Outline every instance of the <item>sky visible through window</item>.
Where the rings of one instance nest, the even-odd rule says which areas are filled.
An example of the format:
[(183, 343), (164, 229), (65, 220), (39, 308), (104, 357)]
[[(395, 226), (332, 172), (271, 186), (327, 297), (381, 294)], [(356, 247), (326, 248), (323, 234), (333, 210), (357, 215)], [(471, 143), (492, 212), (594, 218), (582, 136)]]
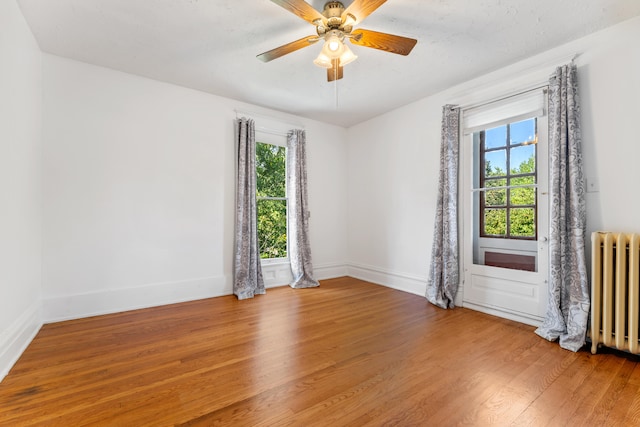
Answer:
[[(534, 118), (510, 124), (510, 144), (514, 145), (523, 143), (533, 141), (535, 137), (535, 118)], [(507, 134), (507, 124), (499, 127), (485, 130), (485, 149), (489, 150), (492, 149), (506, 146)], [(517, 169), (519, 165), (527, 161), (534, 153), (533, 147), (523, 147), (510, 150), (511, 160), (511, 169)], [(493, 167), (498, 167), (505, 172), (506, 168), (506, 151), (496, 151), (488, 153), (486, 159), (490, 161)]]

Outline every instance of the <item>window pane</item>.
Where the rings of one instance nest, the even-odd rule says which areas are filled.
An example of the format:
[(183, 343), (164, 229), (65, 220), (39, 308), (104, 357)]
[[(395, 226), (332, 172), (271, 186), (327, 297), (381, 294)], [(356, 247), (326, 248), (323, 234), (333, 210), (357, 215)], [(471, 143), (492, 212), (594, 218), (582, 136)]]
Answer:
[[(485, 237), (524, 239), (536, 238), (536, 208), (537, 188), (534, 187), (537, 182), (536, 158), (537, 148), (537, 118), (532, 118), (481, 131), (474, 135), (474, 141), (481, 138), (483, 143), (476, 146), (482, 168), (474, 169), (483, 175), (473, 177), (475, 186), (479, 180), (485, 189), (474, 197), (474, 214), (482, 225), (479, 235)], [(497, 187), (507, 187), (502, 190)]]
[(510, 165), (512, 174), (530, 173), (535, 171), (535, 144), (515, 147), (510, 149)]
[(484, 234), (488, 235), (492, 235), (503, 236), (506, 234), (506, 209), (485, 209), (484, 214)]
[(506, 206), (506, 192), (505, 188), (500, 190), (489, 190), (485, 192), (485, 202), (486, 206)]
[(507, 126), (506, 125), (495, 128), (485, 130), (485, 149), (489, 149), (501, 147), (506, 146)]
[(485, 177), (500, 176), (506, 176), (506, 150), (496, 150), (498, 151), (485, 152)]
[(528, 188), (515, 188), (510, 190), (510, 201), (511, 205), (535, 205), (535, 188), (530, 187)]
[[(500, 190), (489, 190), (485, 191), (485, 206), (506, 206), (506, 189), (502, 189)], [(500, 179), (493, 179), (485, 181), (485, 187), (489, 188), (494, 187), (502, 187), (506, 186), (506, 179), (502, 178)]]
[(287, 256), (287, 245), (286, 200), (258, 200), (257, 204), (258, 216), (258, 238), (260, 254), (261, 258), (283, 258)]
[(535, 208), (513, 208), (510, 212), (510, 233), (512, 236), (525, 237), (535, 237)]
[(285, 197), (286, 193), (285, 189), (286, 185), (286, 159), (285, 155), (286, 151), (286, 147), (263, 143), (256, 143), (256, 163), (257, 185), (257, 197)]
[(499, 187), (503, 187), (507, 185), (507, 180), (504, 178), (499, 178), (497, 179), (494, 178), (490, 179), (486, 179), (485, 182), (485, 187), (490, 188)]
[(509, 185), (515, 186), (524, 185), (535, 184), (535, 176), (531, 175), (532, 176), (527, 176), (515, 177), (510, 180), (511, 184)]
[(510, 144), (514, 145), (523, 143), (528, 142), (533, 142), (535, 138), (536, 130), (536, 118), (526, 120), (510, 124)]

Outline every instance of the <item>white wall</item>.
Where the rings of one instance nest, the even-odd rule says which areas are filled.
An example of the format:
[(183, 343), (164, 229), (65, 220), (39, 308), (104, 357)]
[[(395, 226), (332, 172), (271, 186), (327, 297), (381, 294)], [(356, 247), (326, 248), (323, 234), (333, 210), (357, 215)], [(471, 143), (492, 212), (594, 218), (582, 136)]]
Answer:
[(586, 176), (600, 191), (587, 194), (588, 231), (609, 230), (640, 232), (640, 199), (635, 190), (640, 177), (637, 117), (640, 97), (640, 52), (637, 42), (640, 38), (640, 18), (636, 18), (493, 73), (465, 83), (350, 128), (348, 134), (349, 201), (348, 209), (349, 221), (348, 255), (350, 275), (423, 295), (425, 291), (431, 249), (439, 164), (441, 106), (447, 103), (467, 104), (485, 100), (525, 87), (535, 81), (544, 82), (557, 64), (568, 62), (575, 53), (580, 54), (576, 61), (582, 101), (583, 149)]
[(1, 1), (0, 6), (0, 154), (0, 260), (0, 380), (6, 375), (23, 350), (40, 327), (41, 261), (41, 87), (42, 76), (40, 51), (15, 1)]
[(349, 201), (348, 206), (348, 255), (350, 275), (416, 293), (421, 293), (430, 249), (437, 192), (440, 121), (441, 109), (444, 99), (440, 97), (433, 97), (401, 108), (349, 129), (348, 140)]
[(613, 231), (640, 232), (640, 200), (638, 189), (640, 181), (640, 129), (638, 124), (640, 95), (640, 18), (636, 18), (588, 40), (591, 47), (577, 61), (582, 101), (582, 124), (586, 182), (594, 182), (599, 191), (587, 194), (587, 218), (589, 231)]
[(234, 109), (255, 112), (302, 125), (307, 129), (312, 250), (319, 277), (344, 274), (346, 254), (346, 189), (342, 184), (346, 178), (345, 129), (277, 113), (204, 93), (50, 55), (44, 55), (44, 237), (43, 278), (45, 322), (220, 295), (231, 294), (234, 215)]

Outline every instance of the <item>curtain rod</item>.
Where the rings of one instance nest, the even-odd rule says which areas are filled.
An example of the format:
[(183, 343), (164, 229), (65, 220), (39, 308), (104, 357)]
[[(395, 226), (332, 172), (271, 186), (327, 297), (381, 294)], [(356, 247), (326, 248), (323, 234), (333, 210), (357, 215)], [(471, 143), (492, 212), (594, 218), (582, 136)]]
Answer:
[(257, 133), (258, 132), (272, 135), (286, 137), (288, 136), (289, 130), (285, 131), (278, 130), (256, 125), (255, 129)]
[(451, 107), (452, 110), (456, 109), (463, 110), (470, 110), (487, 105), (509, 99), (515, 97), (542, 89), (547, 90), (548, 88), (548, 83), (539, 83), (534, 86), (527, 89), (512, 93), (488, 100), (475, 103)]
[[(457, 109), (463, 110), (467, 110), (497, 102), (504, 100), (523, 94), (540, 89), (548, 89), (548, 81), (544, 82), (540, 82), (524, 90), (512, 93), (496, 98), (485, 101), (469, 104), (451, 107), (452, 110)], [(581, 52), (576, 52), (570, 57), (569, 61), (573, 64), (577, 58), (581, 55)], [(555, 59), (554, 63), (567, 62), (567, 58), (565, 55), (565, 59), (560, 61)]]
[(293, 128), (305, 130), (305, 126), (299, 123), (295, 123), (286, 121), (270, 115), (255, 112), (247, 110), (233, 109), (236, 114), (236, 118), (240, 118), (240, 116), (246, 116), (249, 118), (260, 118), (276, 122), (285, 126)]

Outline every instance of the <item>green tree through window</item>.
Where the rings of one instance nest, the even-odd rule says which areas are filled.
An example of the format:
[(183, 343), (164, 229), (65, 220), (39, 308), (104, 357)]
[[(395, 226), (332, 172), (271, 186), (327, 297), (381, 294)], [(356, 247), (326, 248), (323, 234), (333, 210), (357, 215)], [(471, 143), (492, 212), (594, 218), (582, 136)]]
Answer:
[(485, 190), (481, 193), (480, 221), (482, 237), (494, 237), (524, 239), (536, 239), (536, 191), (535, 187), (537, 174), (536, 161), (537, 120), (532, 118), (479, 132), (481, 170), (480, 183)]
[(287, 209), (286, 186), (286, 147), (258, 142), (256, 146), (257, 204), (257, 215), (259, 248), (261, 259), (287, 258)]

